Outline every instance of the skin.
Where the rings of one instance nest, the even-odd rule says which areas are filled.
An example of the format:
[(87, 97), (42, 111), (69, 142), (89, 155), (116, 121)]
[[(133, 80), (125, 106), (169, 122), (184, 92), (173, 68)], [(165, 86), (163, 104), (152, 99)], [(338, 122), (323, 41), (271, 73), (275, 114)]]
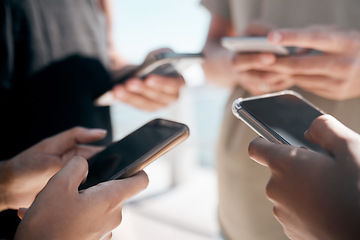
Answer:
[(305, 135), (308, 140), (319, 145), (328, 152), (329, 156), (302, 148), (286, 145), (274, 144), (260, 138), (253, 140), (249, 146), (249, 155), (252, 159), (269, 168), (271, 176), (266, 188), (267, 195), (274, 205), (274, 215), (283, 226), (286, 234), (292, 239), (360, 239), (360, 230), (359, 226), (360, 216), (360, 135), (347, 128), (331, 116), (325, 115), (315, 120)]
[[(127, 80), (124, 84), (119, 84), (113, 88), (113, 94), (116, 99), (140, 109), (148, 111), (155, 111), (165, 107), (174, 102), (179, 98), (180, 92), (182, 88), (185, 84), (184, 78), (180, 75), (176, 76), (168, 76), (156, 74), (149, 74), (144, 80), (137, 78), (131, 78)], [(150, 52), (146, 58), (150, 58), (154, 55), (163, 52), (172, 50), (163, 48)]]
[(56, 174), (51, 178), (45, 188), (39, 193), (34, 202), (28, 210), (21, 209), (18, 216), (23, 217), (16, 234), (15, 239), (77, 239), (109, 239), (111, 236), (111, 231), (121, 223), (122, 217), (122, 207), (125, 200), (131, 197), (140, 191), (146, 188), (148, 181), (147, 175), (143, 171), (132, 177), (122, 180), (109, 181), (78, 192), (78, 188), (82, 181), (86, 178), (88, 169), (86, 160), (81, 157), (74, 157)]
[[(257, 95), (287, 89), (293, 86), (297, 86), (316, 95), (333, 100), (343, 100), (360, 97), (360, 32), (335, 26), (313, 26), (297, 29), (275, 29), (271, 25), (260, 22), (254, 22), (248, 26), (244, 33), (236, 33), (231, 21), (213, 15), (204, 51), (207, 57), (203, 65), (207, 78), (212, 82), (218, 85), (228, 87), (241, 86), (253, 95)], [(234, 36), (239, 34), (250, 36), (268, 36), (269, 41), (277, 45), (297, 47), (301, 49), (315, 49), (323, 54), (302, 54), (278, 57), (271, 53), (256, 53), (252, 54), (232, 53), (220, 46), (220, 39), (224, 36)]]
[(297, 86), (305, 90), (326, 98), (336, 100), (343, 100), (360, 97), (360, 32), (334, 26), (312, 26), (300, 29), (282, 29), (273, 31), (268, 35), (268, 39), (275, 44), (286, 46), (295, 46), (303, 48), (320, 50), (324, 54), (318, 55), (304, 55), (282, 58), (277, 58), (276, 63), (265, 69), (282, 74), (289, 75)]
[(11, 209), (18, 209), (22, 207), (29, 207), (37, 195), (46, 184), (50, 178), (66, 164), (73, 156), (77, 155), (88, 158), (100, 150), (102, 148), (83, 145), (84, 143), (88, 143), (100, 140), (106, 135), (106, 131), (101, 129), (87, 129), (79, 127), (74, 128), (44, 140), (9, 160), (0, 162), (0, 210)]
[[(176, 77), (163, 76), (156, 74), (151, 74), (143, 80), (138, 78), (130, 78), (123, 84), (116, 85), (113, 89), (113, 95), (115, 99), (139, 109), (147, 111), (156, 111), (166, 107), (175, 102), (179, 98), (180, 92), (185, 83), (184, 78), (180, 75)], [(131, 65), (117, 50), (113, 35), (113, 18), (111, 8), (111, 1), (107, 0), (100, 0), (98, 1), (100, 8), (104, 13), (107, 20), (108, 50), (111, 63), (111, 70), (119, 70)], [(153, 52), (160, 51), (158, 50)]]
[[(232, 88), (240, 86), (252, 94), (255, 95), (266, 93), (272, 91), (285, 90), (294, 84), (283, 74), (279, 74), (268, 71), (260, 70), (276, 62), (276, 56), (271, 53), (248, 54), (234, 53), (222, 47), (220, 43), (222, 37), (227, 36), (234, 36), (238, 35), (234, 26), (230, 20), (222, 18), (216, 15), (212, 15), (208, 36), (203, 51), (206, 57), (202, 65), (207, 78), (211, 83), (221, 87), (228, 87)], [(248, 26), (248, 28), (240, 35), (262, 36), (266, 35), (273, 28), (271, 25), (258, 22), (254, 22)], [(265, 90), (263, 86), (267, 86)]]

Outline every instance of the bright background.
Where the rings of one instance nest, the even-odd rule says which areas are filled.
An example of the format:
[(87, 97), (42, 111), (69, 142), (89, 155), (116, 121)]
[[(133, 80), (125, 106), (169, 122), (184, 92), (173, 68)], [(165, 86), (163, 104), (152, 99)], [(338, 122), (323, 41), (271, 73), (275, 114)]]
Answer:
[[(191, 135), (188, 140), (146, 168), (150, 181), (149, 188), (125, 205), (122, 225), (114, 232), (114, 239), (138, 240), (157, 239), (178, 239), (197, 240), (216, 239), (219, 231), (216, 215), (217, 193), (215, 165), (214, 157), (216, 140), (228, 91), (223, 89), (217, 89), (206, 84), (203, 72), (200, 66), (191, 66), (184, 74), (187, 85), (182, 91), (180, 98), (176, 103), (165, 109), (154, 113), (144, 112), (122, 104), (112, 105), (112, 116), (115, 139), (119, 139), (153, 118), (162, 117), (186, 123), (190, 129)], [(149, 52), (159, 48), (168, 47), (179, 53), (195, 53), (201, 51), (206, 38), (210, 17), (206, 9), (201, 6), (198, 0), (113, 0), (114, 34), (115, 41), (120, 52), (130, 61), (135, 64), (140, 64)]]

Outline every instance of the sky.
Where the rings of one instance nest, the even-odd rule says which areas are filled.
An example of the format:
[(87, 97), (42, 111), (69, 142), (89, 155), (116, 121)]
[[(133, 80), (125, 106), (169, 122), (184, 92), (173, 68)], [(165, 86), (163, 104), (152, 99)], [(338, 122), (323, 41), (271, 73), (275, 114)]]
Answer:
[(196, 52), (201, 51), (203, 45), (207, 34), (210, 17), (206, 9), (200, 5), (199, 0), (113, 0), (114, 38), (120, 52), (130, 61), (134, 63), (140, 63), (149, 51), (164, 47), (168, 47), (179, 53)]

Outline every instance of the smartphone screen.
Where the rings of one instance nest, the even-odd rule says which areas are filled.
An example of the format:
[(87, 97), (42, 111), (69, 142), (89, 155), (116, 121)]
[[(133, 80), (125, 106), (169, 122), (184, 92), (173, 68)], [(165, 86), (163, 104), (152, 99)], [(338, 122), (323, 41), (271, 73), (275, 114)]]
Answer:
[(128, 177), (134, 174), (168, 151), (187, 138), (189, 134), (189, 130), (187, 126), (183, 124), (163, 119), (155, 119), (144, 125), (122, 139), (112, 144), (104, 150), (88, 160), (89, 170), (85, 183), (80, 186), (80, 189), (84, 189), (104, 181)]
[(234, 114), (261, 136), (272, 142), (284, 144), (289, 144), (294, 146), (303, 147), (317, 151), (323, 152), (323, 149), (319, 146), (312, 143), (305, 139), (304, 135), (305, 131), (309, 128), (313, 120), (324, 113), (313, 105), (304, 99), (297, 93), (290, 91), (282, 91), (282, 92), (244, 99), (239, 99), (234, 102), (233, 109)]

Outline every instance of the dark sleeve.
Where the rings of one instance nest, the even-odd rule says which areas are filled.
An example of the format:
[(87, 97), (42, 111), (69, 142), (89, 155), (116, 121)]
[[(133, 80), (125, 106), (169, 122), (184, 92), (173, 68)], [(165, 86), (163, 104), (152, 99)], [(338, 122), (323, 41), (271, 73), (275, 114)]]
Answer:
[(10, 8), (6, 1), (1, 1), (0, 4), (0, 62), (0, 84), (1, 92), (11, 89), (11, 78), (13, 71), (14, 56), (13, 37), (12, 27), (11, 14)]

